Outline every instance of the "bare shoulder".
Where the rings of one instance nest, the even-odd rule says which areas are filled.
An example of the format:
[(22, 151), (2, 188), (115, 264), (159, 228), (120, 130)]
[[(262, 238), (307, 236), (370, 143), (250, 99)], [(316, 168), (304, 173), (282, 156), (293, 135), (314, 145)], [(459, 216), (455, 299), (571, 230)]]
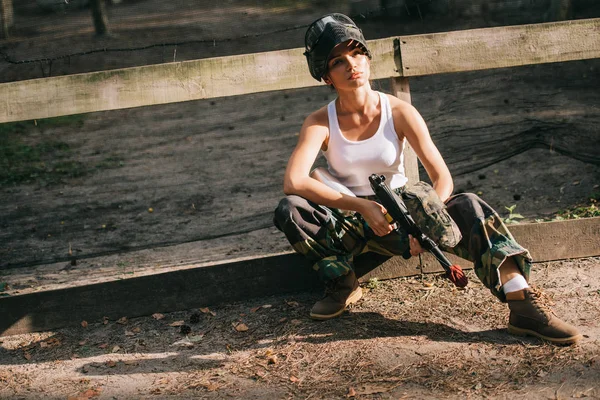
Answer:
[(413, 125), (415, 121), (420, 121), (421, 119), (420, 115), (416, 108), (409, 103), (398, 98), (392, 95), (387, 95), (390, 102), (394, 123), (394, 127), (398, 136), (402, 140), (406, 135), (406, 134), (413, 130), (411, 125)]
[(313, 112), (305, 119), (304, 124), (304, 128), (319, 128), (319, 127), (328, 129), (328, 117), (327, 106), (324, 106), (319, 109)]
[(417, 110), (411, 104), (392, 95), (387, 94), (393, 114), (397, 116), (409, 114), (414, 112)]

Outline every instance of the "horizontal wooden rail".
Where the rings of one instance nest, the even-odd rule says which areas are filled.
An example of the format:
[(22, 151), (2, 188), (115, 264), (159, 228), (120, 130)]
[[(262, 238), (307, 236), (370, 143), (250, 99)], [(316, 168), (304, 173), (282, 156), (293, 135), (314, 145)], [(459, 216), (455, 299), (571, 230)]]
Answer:
[[(213, 58), (38, 79), (0, 84), (0, 123), (127, 108), (312, 86), (319, 84), (309, 76), (302, 48), (278, 51)], [(600, 58), (600, 18), (583, 20), (480, 29), (382, 39), (368, 42), (373, 55), (372, 78), (377, 79), (401, 76), (423, 75), (595, 58)]]
[[(232, 260), (209, 266), (201, 266), (81, 286), (41, 291), (0, 298), (0, 337), (11, 335), (78, 325), (83, 320), (98, 321), (105, 317), (115, 320), (123, 316), (134, 317), (160, 312), (168, 312), (249, 299), (255, 297), (321, 289), (318, 279), (311, 267), (311, 263), (299, 254), (287, 253), (241, 260)], [(519, 243), (528, 248), (536, 261), (544, 261), (600, 255), (600, 217), (595, 218), (543, 223), (511, 225), (510, 229)], [(357, 274), (363, 283), (372, 278), (387, 279), (419, 274), (417, 256), (405, 261), (402, 257), (389, 258), (371, 253), (359, 255), (356, 261)], [(423, 272), (442, 272), (439, 263), (430, 255), (423, 255)], [(449, 254), (451, 262), (460, 264), (464, 268), (473, 268), (472, 264)]]
[(404, 77), (509, 67), (545, 63), (600, 58), (600, 18), (559, 22), (458, 31), (401, 37), (402, 73)]

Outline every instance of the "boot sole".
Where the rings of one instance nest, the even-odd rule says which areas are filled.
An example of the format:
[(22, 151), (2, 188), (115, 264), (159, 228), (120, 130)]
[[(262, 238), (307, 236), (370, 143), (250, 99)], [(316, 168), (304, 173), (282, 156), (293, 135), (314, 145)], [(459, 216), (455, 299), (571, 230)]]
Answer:
[(340, 315), (346, 310), (347, 306), (351, 304), (356, 302), (362, 298), (362, 290), (360, 286), (355, 290), (353, 291), (345, 302), (345, 306), (335, 313), (326, 315), (320, 314), (310, 313), (310, 318), (317, 320), (327, 320), (336, 317)]
[(581, 334), (565, 338), (556, 338), (548, 337), (532, 330), (520, 328), (508, 324), (508, 332), (514, 335), (523, 336), (534, 336), (539, 338), (550, 342), (556, 344), (573, 344), (577, 342), (583, 338)]

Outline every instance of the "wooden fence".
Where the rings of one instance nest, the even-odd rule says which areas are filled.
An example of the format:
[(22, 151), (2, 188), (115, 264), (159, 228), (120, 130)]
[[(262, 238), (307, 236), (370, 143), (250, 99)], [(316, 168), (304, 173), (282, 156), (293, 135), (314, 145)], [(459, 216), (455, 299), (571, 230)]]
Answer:
[[(46, 78), (0, 84), (0, 123), (168, 103), (320, 85), (308, 74), (303, 49), (296, 49), (195, 60)], [(600, 57), (600, 18), (561, 22), (469, 30), (381, 39), (368, 42), (374, 57), (372, 79), (409, 77), (414, 76), (596, 58)]]
[[(303, 49), (286, 50), (154, 65), (23, 81), (0, 84), (0, 123), (144, 106), (319, 85), (308, 75)], [(82, 319), (93, 320), (102, 316), (123, 315), (135, 316), (158, 310), (169, 311), (255, 295), (264, 295), (308, 287), (314, 283), (291, 264), (302, 262), (301, 257), (291, 254), (267, 257), (210, 268), (201, 268), (44, 293), (8, 297), (0, 300), (0, 336), (68, 325)], [(372, 79), (391, 78), (393, 93), (410, 102), (408, 77), (415, 76), (596, 58), (600, 58), (600, 18), (573, 21), (481, 29), (380, 39), (368, 42), (373, 55)], [(515, 229), (516, 236), (537, 255), (551, 257), (546, 260), (598, 255), (600, 247), (600, 217), (585, 220), (521, 225)], [(375, 266), (367, 265), (363, 280), (369, 276), (390, 277), (405, 275), (408, 268), (398, 257)], [(406, 158), (409, 180), (418, 180), (417, 161), (413, 151)], [(239, 285), (219, 285), (220, 280), (231, 279), (233, 269), (243, 272), (244, 283)], [(185, 289), (187, 302), (181, 302), (176, 289), (157, 296), (164, 287)], [(220, 293), (219, 288), (227, 287), (228, 293)], [(376, 276), (371, 271), (372, 267), (379, 268)], [(196, 287), (196, 282), (204, 282), (204, 286)]]

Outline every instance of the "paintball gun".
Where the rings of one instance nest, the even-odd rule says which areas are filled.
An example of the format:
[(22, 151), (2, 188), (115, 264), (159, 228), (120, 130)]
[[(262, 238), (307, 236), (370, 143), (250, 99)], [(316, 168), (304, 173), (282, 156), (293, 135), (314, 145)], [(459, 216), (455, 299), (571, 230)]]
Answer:
[(459, 265), (453, 265), (443, 253), (435, 242), (421, 231), (409, 213), (404, 201), (397, 195), (393, 193), (385, 182), (385, 177), (382, 175), (372, 174), (369, 178), (370, 184), (376, 196), (387, 211), (386, 218), (390, 224), (396, 223), (398, 230), (398, 225), (409, 234), (418, 240), (422, 248), (430, 252), (439, 262), (446, 272), (446, 277), (458, 287), (464, 287), (468, 284), (468, 280), (464, 273)]

